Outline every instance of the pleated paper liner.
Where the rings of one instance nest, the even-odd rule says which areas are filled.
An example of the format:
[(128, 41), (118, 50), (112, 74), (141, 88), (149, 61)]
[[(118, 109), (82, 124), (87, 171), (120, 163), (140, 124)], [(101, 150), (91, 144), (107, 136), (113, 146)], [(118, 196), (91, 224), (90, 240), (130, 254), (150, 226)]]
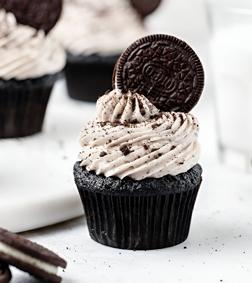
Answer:
[(37, 133), (41, 131), (48, 102), (54, 82), (58, 78), (58, 74), (50, 75), (40, 78), (21, 81), (12, 80), (4, 82), (6, 81), (1, 80), (0, 91), (0, 138), (11, 138), (28, 136)]
[(158, 249), (173, 246), (181, 243), (187, 239), (189, 232), (193, 209), (197, 195), (201, 183), (200, 179), (200, 183), (193, 189), (186, 191), (164, 195), (148, 196), (123, 196), (93, 192), (82, 187), (78, 188), (83, 204), (86, 216), (88, 228), (91, 238), (101, 244), (117, 248), (126, 249), (139, 250)]

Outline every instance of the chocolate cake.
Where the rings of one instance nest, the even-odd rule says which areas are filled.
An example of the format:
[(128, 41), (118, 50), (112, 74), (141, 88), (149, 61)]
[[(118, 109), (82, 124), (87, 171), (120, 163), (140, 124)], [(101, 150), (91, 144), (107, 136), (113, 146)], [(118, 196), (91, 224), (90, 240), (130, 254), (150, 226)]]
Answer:
[[(82, 128), (79, 138), (81, 149), (79, 155), (80, 161), (74, 164), (74, 177), (85, 211), (89, 233), (92, 239), (102, 244), (117, 248), (140, 250), (154, 249), (174, 246), (186, 240), (189, 232), (192, 214), (197, 195), (202, 179), (202, 169), (198, 162), (200, 151), (198, 140), (199, 127), (197, 117), (187, 112), (193, 108), (198, 101), (204, 84), (204, 75), (201, 63), (195, 53), (185, 42), (167, 35), (152, 35), (138, 40), (128, 47), (118, 60), (115, 66), (113, 78), (114, 90), (106, 93), (98, 99), (96, 107), (97, 116)], [(192, 86), (191, 88), (181, 87), (183, 81)], [(183, 71), (190, 75), (192, 70), (193, 75), (183, 76)], [(180, 66), (175, 65), (180, 60)]]

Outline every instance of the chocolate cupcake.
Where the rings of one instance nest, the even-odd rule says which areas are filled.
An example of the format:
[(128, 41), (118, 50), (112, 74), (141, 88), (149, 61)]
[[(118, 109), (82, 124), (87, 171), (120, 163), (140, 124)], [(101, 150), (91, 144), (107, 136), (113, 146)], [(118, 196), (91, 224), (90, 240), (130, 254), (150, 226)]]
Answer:
[[(191, 110), (198, 100), (204, 84), (204, 75), (202, 66), (196, 54), (186, 43), (174, 37), (166, 35), (151, 35), (138, 40), (131, 45), (120, 57), (115, 67), (113, 82), (115, 89), (105, 94), (97, 100), (97, 117), (88, 123), (81, 132), (79, 139), (81, 150), (79, 157), (81, 161), (76, 162), (74, 166), (74, 177), (84, 208), (91, 238), (102, 244), (117, 248), (132, 249), (151, 249), (162, 248), (176, 245), (186, 240), (189, 232), (191, 219), (196, 197), (202, 181), (202, 169), (198, 162), (200, 151), (198, 140), (199, 125), (196, 117), (187, 111)], [(138, 87), (140, 94), (134, 91), (134, 85)], [(138, 68), (134, 68), (135, 59), (138, 63)]]
[(79, 100), (95, 102), (99, 96), (107, 90), (112, 88), (111, 79), (115, 63), (121, 54), (127, 47), (132, 42), (138, 38), (148, 34), (148, 32), (139, 14), (132, 6), (129, 0), (104, 0), (100, 1), (86, 0), (65, 0), (61, 18), (52, 32), (63, 45), (67, 53), (67, 64), (65, 70), (65, 74), (69, 96)]
[(202, 170), (197, 161), (199, 157), (199, 145), (197, 140), (198, 130), (198, 121), (193, 115), (180, 112), (161, 112), (143, 96), (135, 93), (122, 94), (121, 90), (115, 90), (99, 98), (97, 105), (98, 117), (89, 123), (82, 131), (80, 137), (80, 143), (82, 150), (79, 155), (81, 162), (77, 162), (74, 167), (75, 181), (84, 206), (91, 238), (100, 243), (114, 247), (128, 249), (153, 249), (171, 246), (181, 243), (187, 238), (194, 204), (201, 181)]
[[(12, 13), (6, 13), (4, 9), (0, 9), (0, 14), (0, 109), (0, 138), (9, 138), (26, 136), (40, 132), (42, 128), (45, 113), (47, 105), (53, 85), (65, 64), (65, 54), (63, 48), (52, 38), (50, 34), (46, 35), (44, 30), (38, 30), (28, 25), (19, 24)], [(26, 3), (35, 3), (33, 1)]]

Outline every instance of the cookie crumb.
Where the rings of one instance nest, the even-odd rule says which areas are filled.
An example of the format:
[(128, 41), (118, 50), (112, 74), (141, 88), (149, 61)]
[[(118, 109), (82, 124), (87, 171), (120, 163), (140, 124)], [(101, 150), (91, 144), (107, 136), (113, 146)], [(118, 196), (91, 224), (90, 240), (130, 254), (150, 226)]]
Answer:
[(103, 151), (100, 153), (100, 157), (105, 157), (103, 156), (107, 155), (107, 153)]
[(143, 107), (140, 111), (141, 115), (143, 115), (143, 117), (146, 113), (145, 109)]
[(143, 148), (146, 150), (148, 150), (149, 146), (145, 144), (143, 144)]
[(119, 146), (121, 147), (119, 148), (122, 153), (126, 156), (130, 153), (130, 151), (127, 145), (121, 145), (123, 146)]
[(152, 124), (151, 126), (153, 130), (159, 126), (159, 125), (155, 123), (156, 124)]

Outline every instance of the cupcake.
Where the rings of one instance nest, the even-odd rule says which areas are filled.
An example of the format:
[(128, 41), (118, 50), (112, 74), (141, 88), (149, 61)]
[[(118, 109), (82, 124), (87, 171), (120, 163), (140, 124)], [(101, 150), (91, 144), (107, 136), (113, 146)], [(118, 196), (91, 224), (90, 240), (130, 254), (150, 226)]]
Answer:
[[(120, 57), (115, 67), (113, 82), (115, 89), (106, 93), (97, 100), (97, 117), (89, 122), (82, 130), (79, 139), (81, 150), (78, 161), (74, 164), (74, 177), (85, 211), (90, 236), (94, 240), (102, 244), (117, 248), (130, 249), (155, 249), (173, 246), (185, 241), (188, 236), (195, 200), (202, 181), (202, 169), (198, 162), (200, 151), (198, 140), (199, 125), (196, 117), (189, 112), (198, 101), (204, 85), (204, 75), (202, 66), (196, 54), (186, 43), (174, 37), (166, 35), (152, 35), (140, 39), (133, 43)], [(139, 68), (133, 68), (136, 62)]]
[(47, 105), (53, 85), (58, 76), (59, 72), (63, 69), (66, 60), (63, 48), (52, 38), (50, 34), (46, 35), (43, 29), (38, 30), (28, 25), (18, 23), (15, 17), (12, 13), (7, 13), (3, 8), (0, 11), (0, 138), (24, 137), (41, 131), (44, 117)]
[(69, 95), (75, 99), (95, 102), (100, 94), (103, 94), (105, 90), (111, 89), (111, 79), (115, 63), (121, 54), (131, 42), (147, 34), (148, 32), (140, 16), (128, 0), (103, 0), (99, 1), (87, 0), (65, 0), (61, 18), (52, 32), (63, 45), (67, 53), (67, 64), (65, 70), (66, 81)]

